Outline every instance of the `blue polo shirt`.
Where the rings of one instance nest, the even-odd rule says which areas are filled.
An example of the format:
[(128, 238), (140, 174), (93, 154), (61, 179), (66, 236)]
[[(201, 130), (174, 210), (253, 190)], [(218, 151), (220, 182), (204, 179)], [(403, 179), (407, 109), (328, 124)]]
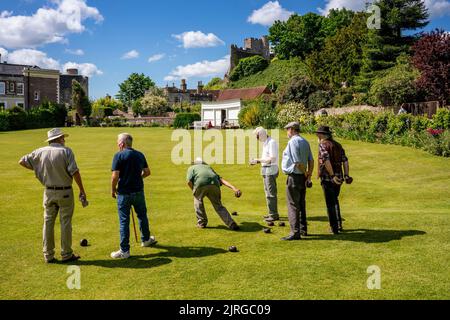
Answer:
[(128, 194), (140, 192), (144, 190), (144, 185), (143, 181), (142, 174), (143, 169), (148, 168), (148, 165), (145, 157), (142, 153), (131, 148), (126, 149), (117, 153), (114, 157), (112, 165), (112, 171), (120, 171), (118, 186), (118, 194)]
[(298, 168), (296, 167), (296, 163), (302, 163), (306, 169), (308, 165), (308, 161), (314, 161), (309, 142), (301, 136), (297, 135), (292, 137), (289, 141), (287, 146), (283, 153), (282, 164), (282, 169), (285, 174), (302, 174)]

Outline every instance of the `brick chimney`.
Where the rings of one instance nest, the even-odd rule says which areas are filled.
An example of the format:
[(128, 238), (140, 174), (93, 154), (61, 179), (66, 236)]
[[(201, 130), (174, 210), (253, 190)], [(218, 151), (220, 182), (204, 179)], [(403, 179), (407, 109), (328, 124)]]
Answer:
[(186, 79), (182, 79), (181, 82), (181, 88), (183, 93), (184, 93), (188, 90), (187, 89)]
[(204, 86), (202, 82), (203, 81), (200, 81), (198, 82), (197, 93), (200, 94), (204, 91), (203, 90)]

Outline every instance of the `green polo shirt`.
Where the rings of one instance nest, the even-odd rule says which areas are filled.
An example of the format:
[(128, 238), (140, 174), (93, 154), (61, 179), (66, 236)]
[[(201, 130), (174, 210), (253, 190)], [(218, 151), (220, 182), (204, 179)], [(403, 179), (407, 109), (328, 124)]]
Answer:
[(220, 187), (220, 177), (209, 165), (203, 164), (197, 164), (199, 165), (194, 165), (189, 168), (187, 172), (187, 178), (186, 178), (188, 182), (192, 182), (194, 187), (194, 192), (200, 187), (208, 185), (215, 185)]

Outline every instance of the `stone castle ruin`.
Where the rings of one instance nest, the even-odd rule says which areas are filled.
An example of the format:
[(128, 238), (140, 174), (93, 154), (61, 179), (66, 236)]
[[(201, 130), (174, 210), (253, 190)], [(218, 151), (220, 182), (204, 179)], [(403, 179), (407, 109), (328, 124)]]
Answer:
[(267, 36), (264, 36), (259, 39), (253, 38), (246, 38), (244, 41), (244, 47), (239, 47), (235, 44), (231, 45), (230, 60), (230, 68), (225, 76), (226, 81), (233, 70), (238, 64), (241, 59), (250, 57), (255, 56), (260, 56), (269, 61), (270, 61), (274, 54), (271, 53), (269, 41)]

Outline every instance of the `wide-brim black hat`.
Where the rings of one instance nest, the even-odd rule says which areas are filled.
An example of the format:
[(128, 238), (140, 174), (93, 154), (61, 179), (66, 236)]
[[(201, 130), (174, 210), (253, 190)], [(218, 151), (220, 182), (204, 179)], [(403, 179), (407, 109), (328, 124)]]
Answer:
[(321, 126), (316, 132), (316, 133), (325, 134), (332, 135), (333, 133), (330, 128), (331, 127), (325, 126)]

